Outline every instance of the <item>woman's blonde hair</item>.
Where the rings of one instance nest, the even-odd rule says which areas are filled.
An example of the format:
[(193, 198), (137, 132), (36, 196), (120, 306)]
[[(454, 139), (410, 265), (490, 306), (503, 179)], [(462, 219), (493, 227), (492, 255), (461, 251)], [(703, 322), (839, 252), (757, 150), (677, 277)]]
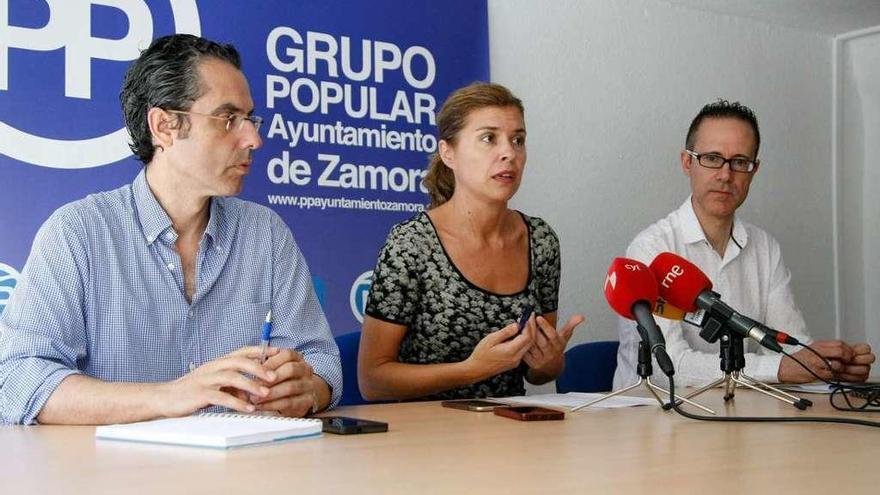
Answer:
[[(475, 110), (486, 107), (516, 107), (524, 117), (524, 110), (521, 100), (515, 96), (505, 87), (498, 84), (482, 82), (475, 82), (453, 92), (444, 103), (437, 116), (438, 141), (443, 140), (454, 146), (458, 134), (464, 127), (469, 114)], [(452, 171), (441, 159), (438, 146), (438, 151), (431, 158), (426, 175), (423, 182), (429, 193), (431, 201), (429, 209), (439, 206), (448, 201), (453, 195), (455, 188), (455, 179)]]

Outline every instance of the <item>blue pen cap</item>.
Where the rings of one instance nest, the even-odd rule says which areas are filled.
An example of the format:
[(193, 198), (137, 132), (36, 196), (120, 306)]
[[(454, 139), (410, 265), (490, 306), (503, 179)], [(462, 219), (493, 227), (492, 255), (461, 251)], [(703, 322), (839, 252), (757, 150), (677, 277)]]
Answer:
[(267, 315), (262, 327), (262, 334), (261, 341), (267, 342), (270, 340), (272, 328), (272, 314), (271, 309)]

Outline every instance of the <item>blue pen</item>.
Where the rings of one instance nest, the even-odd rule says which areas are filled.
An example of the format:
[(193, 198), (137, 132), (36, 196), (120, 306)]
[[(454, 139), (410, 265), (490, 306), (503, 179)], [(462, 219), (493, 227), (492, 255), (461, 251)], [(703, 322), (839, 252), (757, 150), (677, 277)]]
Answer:
[(272, 312), (271, 310), (267, 313), (265, 321), (262, 326), (261, 345), (261, 356), (260, 360), (261, 364), (265, 362), (267, 350), (269, 345), (272, 329)]

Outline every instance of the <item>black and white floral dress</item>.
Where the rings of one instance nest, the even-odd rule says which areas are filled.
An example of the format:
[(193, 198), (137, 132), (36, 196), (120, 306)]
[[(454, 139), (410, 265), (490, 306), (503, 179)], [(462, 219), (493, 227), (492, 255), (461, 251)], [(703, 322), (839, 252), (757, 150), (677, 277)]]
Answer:
[[(529, 237), (529, 273), (526, 288), (513, 294), (498, 294), (479, 288), (464, 277), (448, 256), (428, 215), (420, 214), (393, 227), (380, 254), (374, 273), (365, 313), (380, 320), (407, 326), (408, 330), (400, 345), (399, 362), (414, 364), (452, 363), (465, 360), (484, 336), (517, 320), (527, 304), (534, 306), (536, 315), (557, 311), (560, 273), (560, 255), (558, 237), (543, 219), (520, 214), (528, 227)], [(423, 399), (428, 400), (523, 395), (524, 391), (523, 376), (527, 366), (523, 364), (516, 368), (471, 385), (446, 391)]]

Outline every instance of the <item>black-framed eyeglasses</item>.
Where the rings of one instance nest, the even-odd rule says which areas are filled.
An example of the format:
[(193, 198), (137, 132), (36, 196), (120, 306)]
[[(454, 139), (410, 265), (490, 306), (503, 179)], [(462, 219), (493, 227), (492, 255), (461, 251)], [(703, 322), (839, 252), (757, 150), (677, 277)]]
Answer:
[(227, 116), (219, 116), (190, 111), (174, 110), (166, 110), (167, 112), (176, 114), (191, 115), (196, 115), (218, 120), (222, 120), (226, 122), (225, 129), (227, 132), (236, 131), (240, 131), (243, 127), (246, 121), (251, 123), (254, 127), (255, 131), (259, 131), (260, 126), (263, 122), (263, 118), (258, 116), (238, 114), (231, 114)]
[(735, 157), (727, 159), (716, 153), (708, 153), (702, 154), (689, 150), (685, 150), (686, 153), (696, 159), (701, 166), (712, 169), (721, 169), (727, 162), (731, 171), (743, 173), (752, 173), (757, 169), (759, 162), (756, 160), (751, 160), (747, 158)]

